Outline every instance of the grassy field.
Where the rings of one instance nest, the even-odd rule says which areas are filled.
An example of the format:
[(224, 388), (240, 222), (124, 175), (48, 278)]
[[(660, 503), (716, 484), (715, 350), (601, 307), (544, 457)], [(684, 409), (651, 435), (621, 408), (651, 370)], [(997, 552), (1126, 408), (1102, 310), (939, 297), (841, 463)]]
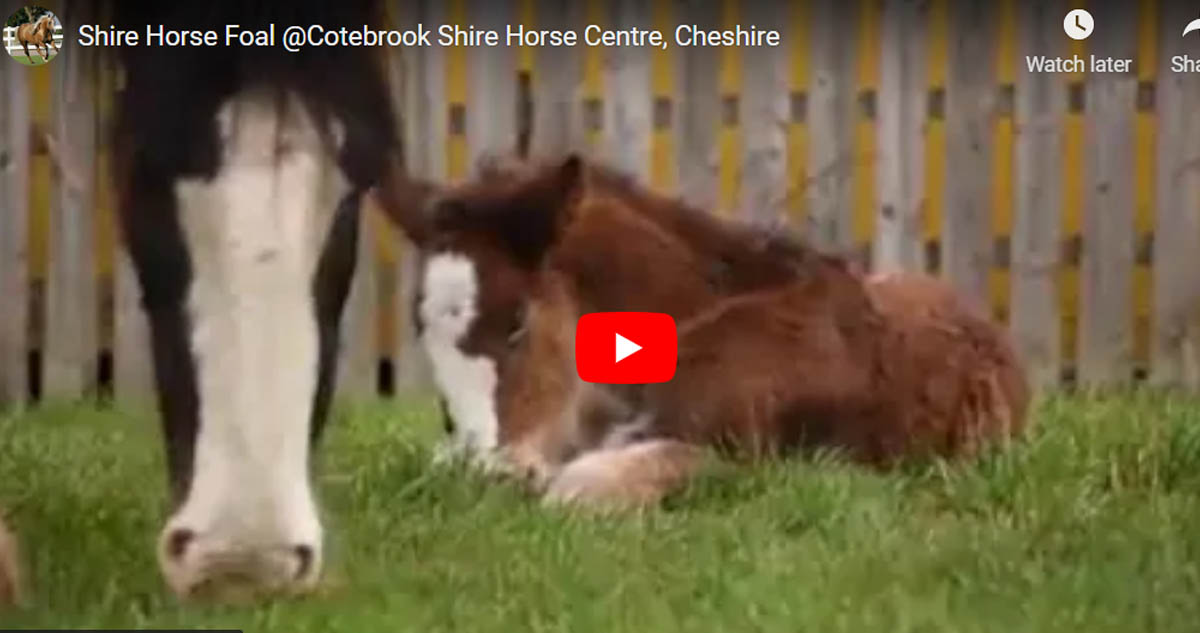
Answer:
[(554, 631), (653, 632), (690, 631), (1085, 632), (1196, 631), (1200, 626), (1200, 403), (1143, 394), (1118, 398), (1055, 398), (1039, 405), (1037, 430), (1028, 440), (970, 466), (924, 465), (886, 476), (862, 471), (831, 459), (800, 461), (743, 471), (716, 470), (657, 512), (603, 520), (544, 510), (514, 489), (427, 467), (436, 422), (429, 402), (341, 408), (320, 457), (320, 490), (329, 529), (329, 568), (321, 593), (306, 600), (282, 600), (255, 607), (181, 606), (163, 589), (150, 550), (163, 511), (164, 481), (158, 437), (150, 417), (62, 405), (0, 419), (0, 501), (21, 536), (36, 589), (30, 608), (0, 616), (0, 627), (236, 627), (251, 631)]
[(49, 60), (43, 61), (39, 54), (32, 57), (27, 57), (23, 54), (10, 55), (14, 60), (21, 64), (29, 66), (36, 66), (45, 64), (53, 60), (56, 55), (52, 55)]

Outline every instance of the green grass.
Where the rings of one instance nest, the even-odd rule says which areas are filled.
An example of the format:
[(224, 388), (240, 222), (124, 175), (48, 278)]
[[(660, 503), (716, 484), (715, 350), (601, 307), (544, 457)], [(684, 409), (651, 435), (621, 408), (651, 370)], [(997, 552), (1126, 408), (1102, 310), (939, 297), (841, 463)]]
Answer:
[(1087, 632), (1194, 631), (1200, 628), (1200, 402), (1143, 394), (1117, 398), (1052, 398), (1039, 405), (1037, 430), (1029, 439), (969, 466), (925, 465), (884, 476), (826, 459), (711, 473), (658, 511), (621, 518), (587, 518), (543, 509), (512, 488), (428, 468), (429, 444), (437, 425), (429, 402), (341, 409), (321, 453), (319, 486), (329, 530), (329, 565), (323, 590), (317, 596), (247, 607), (182, 606), (165, 591), (150, 548), (162, 518), (164, 487), (159, 441), (150, 417), (59, 405), (0, 420), (0, 499), (22, 541), (36, 587), (32, 606), (0, 617), (0, 627), (238, 627), (250, 631), (550, 631), (655, 632), (688, 631)]
[(27, 57), (22, 54), (11, 55), (12, 59), (23, 65), (30, 66), (36, 66), (45, 64), (53, 60), (54, 56), (51, 56), (49, 60), (43, 61), (40, 56), (34, 57)]

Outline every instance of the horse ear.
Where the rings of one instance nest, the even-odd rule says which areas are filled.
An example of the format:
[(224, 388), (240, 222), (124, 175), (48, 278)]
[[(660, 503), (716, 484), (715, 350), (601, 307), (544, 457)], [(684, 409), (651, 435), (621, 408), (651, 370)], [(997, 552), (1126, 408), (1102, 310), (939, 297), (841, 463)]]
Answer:
[(582, 197), (585, 189), (586, 167), (583, 157), (576, 153), (572, 153), (564, 159), (559, 168), (559, 185), (564, 199), (564, 203), (573, 207)]
[(394, 155), (389, 157), (379, 183), (370, 193), (387, 217), (404, 232), (408, 239), (419, 246), (424, 244), (431, 234), (429, 207), (439, 191), (437, 186), (428, 182), (411, 178), (407, 173), (400, 158)]
[(584, 196), (587, 186), (587, 166), (585, 160), (578, 153), (570, 153), (559, 166), (556, 173), (557, 215), (555, 219), (555, 225), (556, 232), (560, 232), (576, 218), (577, 208)]

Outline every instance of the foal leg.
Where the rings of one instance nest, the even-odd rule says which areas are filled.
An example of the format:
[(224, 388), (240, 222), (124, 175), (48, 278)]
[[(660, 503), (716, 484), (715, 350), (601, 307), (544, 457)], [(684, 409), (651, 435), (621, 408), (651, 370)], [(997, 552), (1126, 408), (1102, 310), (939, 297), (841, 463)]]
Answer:
[(13, 604), (18, 601), (20, 588), (18, 572), (18, 559), (15, 539), (7, 530), (1, 518), (0, 520), (0, 607)]
[(566, 464), (551, 482), (543, 498), (544, 502), (554, 505), (574, 505), (601, 511), (626, 510), (655, 505), (672, 492), (680, 488), (696, 474), (703, 462), (703, 450), (698, 446), (671, 439), (650, 439), (614, 448), (603, 448), (586, 453)]

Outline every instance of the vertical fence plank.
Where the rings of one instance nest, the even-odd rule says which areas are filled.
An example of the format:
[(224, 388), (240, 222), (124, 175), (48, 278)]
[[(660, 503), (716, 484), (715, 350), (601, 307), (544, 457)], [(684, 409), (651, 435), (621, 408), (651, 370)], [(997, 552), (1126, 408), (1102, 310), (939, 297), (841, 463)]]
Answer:
[(134, 267), (127, 251), (122, 247), (117, 258), (114, 282), (114, 307), (115, 313), (113, 358), (114, 368), (114, 392), (116, 397), (124, 403), (148, 404), (153, 394), (154, 374), (150, 349), (150, 338), (147, 319), (141, 305), (141, 293)]
[[(649, 162), (652, 131), (650, 53), (647, 46), (619, 46), (607, 50), (606, 85), (610, 87), (606, 101), (606, 129), (604, 154), (613, 165), (644, 183), (649, 181)], [(614, 29), (649, 28), (651, 24), (650, 3), (639, 0), (618, 0), (612, 4), (610, 15)]]
[[(1085, 126), (1087, 110), (1085, 83), (1086, 73), (1081, 70), (1072, 70), (1067, 78), (1067, 114), (1063, 123), (1062, 186), (1060, 245), (1061, 251), (1058, 273), (1058, 286), (1061, 324), (1060, 353), (1063, 380), (1069, 383), (1077, 381), (1078, 365), (1080, 297), (1080, 277), (1082, 248), (1082, 228), (1085, 203)], [(1073, 57), (1084, 57), (1088, 47), (1087, 41), (1071, 40), (1068, 44), (1068, 54)]]
[(393, 352), (395, 356), (395, 388), (397, 396), (420, 391), (428, 386), (431, 375), (423, 349), (419, 344), (417, 337), (416, 324), (412, 318), (414, 301), (420, 280), (418, 276), (419, 263), (417, 250), (403, 240), (397, 267), (397, 286), (395, 306), (397, 317), (396, 348)]
[[(364, 200), (359, 210), (358, 225), (357, 260), (349, 294), (346, 301), (341, 324), (341, 359), (339, 364), (338, 391), (352, 397), (368, 397), (376, 394), (376, 329), (375, 310), (377, 295), (375, 260), (375, 226), (371, 215), (377, 212), (370, 203)], [(333, 176), (326, 174), (327, 181)]]
[[(434, 72), (444, 79), (440, 101), (444, 109), (446, 149), (445, 153), (444, 176), (451, 181), (466, 177), (470, 168), (467, 129), (469, 82), (468, 49), (460, 46), (437, 46), (444, 53), (440, 56), (441, 68)], [(456, 24), (465, 27), (468, 23), (467, 0), (449, 0), (443, 6), (435, 2), (429, 3), (430, 14), (442, 17), (437, 24)]]
[[(402, 127), (401, 132), (406, 168), (416, 177), (431, 178), (437, 157), (433, 154), (434, 135), (433, 106), (425, 89), (427, 79), (429, 49), (418, 47), (394, 49), (390, 57), (392, 89)], [(393, 299), (386, 308), (393, 311), (396, 326), (393, 347), (389, 352), (393, 358), (395, 394), (400, 395), (412, 393), (423, 387), (427, 376), (424, 353), (416, 339), (416, 329), (412, 319), (411, 303), (417, 287), (417, 251), (399, 231), (394, 231), (398, 251)], [(391, 0), (392, 12), (397, 27), (401, 29), (413, 28), (425, 19), (423, 2)]]
[[(680, 194), (691, 204), (703, 209), (714, 209), (718, 203), (717, 174), (717, 133), (719, 118), (718, 78), (714, 70), (718, 64), (717, 50), (712, 47), (688, 47), (681, 50), (676, 63), (680, 65), (678, 86), (681, 93), (676, 101), (679, 115), (677, 154)], [(716, 2), (701, 0), (680, 0), (676, 20), (704, 30), (719, 28), (720, 16)]]
[[(97, 350), (97, 299), (94, 265), (94, 218), (93, 205), (95, 145), (94, 54), (81, 50), (61, 60), (54, 76), (55, 126), (46, 140), (56, 169), (56, 192), (50, 224), (44, 350), (45, 394), (50, 397), (76, 398), (95, 385)], [(93, 22), (88, 10), (94, 4), (81, 2), (70, 5), (64, 16), (79, 23)]]
[(997, 28), (994, 66), (996, 74), (994, 119), (992, 125), (992, 149), (990, 183), (991, 192), (990, 201), (991, 256), (989, 260), (988, 297), (991, 315), (999, 322), (1006, 324), (1010, 321), (1011, 297), (1011, 241), (1014, 211), (1015, 143), (1015, 87), (1017, 72), (1017, 39), (1016, 0), (1000, 0), (997, 4)]
[(947, 169), (942, 267), (943, 274), (968, 301), (982, 309), (986, 304), (987, 273), (990, 260), (989, 238), (991, 129), (993, 110), (994, 66), (991, 62), (994, 38), (994, 7), (987, 0), (963, 0), (950, 3), (950, 49), (946, 90)]
[[(607, 54), (605, 48), (585, 45), (582, 49), (582, 75), (583, 87), (578, 111), (582, 116), (577, 122), (583, 131), (584, 141), (591, 155), (601, 157), (603, 150), (604, 131), (607, 126), (605, 119), (606, 113), (605, 67)], [(608, 3), (604, 0), (582, 0), (583, 10), (583, 24), (606, 28), (612, 24), (608, 13)]]
[[(534, 50), (534, 120), (531, 144), (534, 156), (552, 156), (571, 151), (582, 151), (586, 148), (585, 127), (583, 123), (583, 103), (577, 97), (583, 89), (583, 47), (557, 47), (543, 46)], [(577, 29), (583, 21), (582, 3), (568, 0), (538, 0), (535, 8), (539, 28), (558, 30)]]
[(850, 3), (839, 0), (814, 0), (810, 15), (821, 28), (812, 29), (812, 81), (809, 116), (810, 140), (810, 170), (808, 207), (812, 222), (812, 238), (816, 245), (825, 248), (849, 248), (852, 236), (849, 223), (843, 220), (850, 208), (850, 185), (853, 172), (853, 136), (855, 44), (854, 13)]
[(4, 193), (0, 197), (0, 295), (4, 298), (0, 305), (0, 405), (24, 403), (27, 394), (28, 380), (26, 364), (28, 321), (28, 254), (27, 250), (29, 183), (29, 127), (30, 119), (28, 74), (22, 66), (6, 62), (0, 70), (0, 83), (4, 88), (0, 95), (0, 179)]
[(1059, 261), (1059, 214), (1062, 198), (1059, 170), (1063, 148), (1062, 126), (1065, 114), (1066, 94), (1063, 78), (1054, 74), (1031, 72), (1025, 66), (1025, 56), (1041, 55), (1059, 58), (1066, 53), (1060, 25), (1058, 7), (1045, 3), (1019, 3), (1017, 7), (1020, 42), (1017, 53), (1022, 66), (1017, 74), (1016, 95), (1016, 205), (1012, 241), (1012, 313), (1010, 323), (1018, 353), (1025, 363), (1032, 383), (1040, 388), (1050, 387), (1059, 380), (1059, 324), (1055, 274)]
[[(781, 46), (744, 47), (742, 54), (744, 83), (742, 95), (742, 133), (744, 139), (741, 158), (742, 186), (740, 197), (744, 218), (757, 223), (770, 224), (786, 219), (787, 188), (787, 128), (789, 119), (788, 62), (788, 48)], [(785, 23), (788, 6), (784, 3), (751, 2), (744, 7), (744, 24), (766, 28)]]
[(921, 130), (925, 113), (923, 108), (926, 82), (925, 25), (928, 19), (923, 3), (913, 0), (886, 0), (881, 24), (882, 56), (879, 82), (877, 129), (879, 147), (877, 176), (879, 193), (877, 230), (873, 250), (875, 255), (874, 268), (878, 270), (920, 270), (920, 237), (921, 188), (924, 146)]
[[(1082, 382), (1097, 385), (1110, 385), (1127, 380), (1131, 375), (1131, 325), (1129, 303), (1132, 291), (1133, 241), (1133, 132), (1136, 78), (1131, 69), (1127, 72), (1090, 72), (1086, 87), (1087, 116), (1086, 137), (1087, 167), (1082, 259), (1081, 263), (1079, 377)], [(1130, 4), (1102, 3), (1095, 8), (1097, 24), (1108, 25), (1090, 37), (1091, 58), (1133, 59), (1136, 52), (1136, 20)]]
[(55, 193), (52, 160), (46, 140), (47, 134), (54, 126), (52, 100), (54, 68), (51, 64), (30, 69), (30, 125), (28, 131), (30, 137), (28, 207), (28, 230), (29, 300), (28, 337), (30, 354), (29, 387), (32, 398), (36, 400), (44, 395), (44, 365), (46, 330), (46, 300), (51, 216)]
[(517, 106), (518, 100), (517, 67), (517, 47), (506, 45), (506, 28), (517, 21), (515, 0), (468, 0), (467, 13), (468, 22), (477, 28), (495, 30), (500, 36), (499, 46), (475, 46), (467, 49), (468, 81), (468, 100), (466, 104), (466, 133), (469, 150), (469, 169), (474, 170), (480, 157), (502, 155), (515, 152), (517, 145)]
[[(406, 165), (411, 174), (424, 178), (431, 171), (429, 146), (432, 142), (430, 135), (433, 129), (429, 102), (424, 91), (427, 49), (417, 47), (396, 49), (392, 57), (393, 94), (402, 126), (399, 131)], [(418, 252), (400, 230), (393, 230), (399, 255), (395, 266), (394, 303), (388, 307), (394, 311), (396, 324), (394, 346), (391, 353), (394, 359), (394, 392), (398, 397), (410, 394), (425, 386), (426, 377), (424, 352), (417, 340), (416, 324), (412, 318), (411, 306), (419, 280), (417, 276)], [(420, 24), (424, 17), (423, 3), (412, 0), (391, 0), (393, 17), (398, 28), (406, 30)]]
[(1161, 6), (1161, 45), (1157, 111), (1160, 134), (1157, 157), (1156, 230), (1154, 248), (1154, 327), (1152, 381), (1156, 384), (1200, 389), (1200, 266), (1196, 266), (1196, 246), (1200, 241), (1200, 85), (1194, 74), (1173, 72), (1170, 65), (1174, 56), (1189, 54), (1193, 59), (1198, 55), (1195, 41), (1176, 37), (1182, 26), (1196, 17), (1194, 9), (1178, 2), (1163, 2)]
[[(113, 396), (114, 312), (114, 282), (118, 248), (118, 226), (114, 210), (114, 191), (112, 179), (112, 121), (113, 101), (111, 71), (111, 51), (97, 51), (94, 77), (96, 142), (94, 176), (94, 212), (96, 227), (94, 242), (99, 310), (97, 344), (101, 353), (107, 355), (108, 367), (98, 367), (97, 377), (104, 396)], [(103, 23), (107, 18), (102, 16), (98, 19)]]
[(518, 28), (526, 35), (517, 40), (508, 40), (516, 50), (516, 74), (515, 78), (517, 91), (516, 108), (516, 125), (517, 129), (516, 148), (517, 155), (527, 159), (532, 153), (532, 137), (534, 121), (534, 103), (535, 99), (533, 85), (536, 67), (536, 48), (526, 43), (528, 34), (537, 31), (536, 0), (516, 0), (516, 22), (513, 26)]
[(855, 31), (856, 48), (854, 140), (850, 214), (848, 218), (850, 229), (850, 243), (855, 260), (868, 270), (872, 265), (874, 244), (877, 231), (877, 173), (878, 151), (877, 122), (881, 52), (880, 22), (883, 0), (859, 0)]
[[(672, 191), (677, 187), (679, 176), (676, 152), (678, 146), (677, 103), (678, 66), (673, 46), (669, 43), (667, 48), (652, 48), (649, 53), (651, 58), (652, 133), (649, 158), (650, 184), (659, 190)], [(675, 29), (677, 7), (675, 0), (652, 0), (652, 28), (662, 33), (671, 43)]]
[(1133, 324), (1133, 359), (1135, 380), (1145, 380), (1149, 372), (1153, 317), (1153, 251), (1155, 208), (1155, 174), (1157, 169), (1156, 148), (1158, 141), (1157, 118), (1155, 106), (1157, 89), (1159, 36), (1158, 26), (1159, 0), (1139, 0), (1136, 61), (1137, 85), (1135, 124), (1134, 187), (1134, 264), (1130, 314)]
[[(151, 351), (149, 326), (147, 316), (142, 306), (140, 283), (131, 257), (122, 240), (115, 264), (114, 283), (114, 394), (124, 403), (149, 404), (153, 395), (155, 373)], [(113, 92), (119, 92), (123, 84), (121, 68), (113, 67)], [(117, 212), (119, 213), (123, 197), (120, 189), (128, 183), (115, 183)]]
[[(738, 206), (743, 173), (742, 154), (742, 126), (744, 105), (741, 94), (743, 86), (742, 49), (738, 46), (723, 46), (718, 49), (719, 64), (716, 70), (719, 78), (718, 85), (720, 104), (720, 120), (717, 135), (718, 159), (717, 172), (718, 203), (717, 212), (729, 215), (740, 215), (743, 211)], [(720, 26), (721, 30), (732, 29), (739, 24), (741, 17), (741, 3), (737, 0), (720, 0)]]
[(788, 112), (787, 178), (788, 182), (787, 201), (790, 224), (797, 231), (805, 235), (810, 233), (809, 226), (810, 216), (807, 202), (810, 177), (809, 164), (810, 129), (808, 122), (811, 71), (812, 27), (809, 0), (789, 0), (787, 21), (784, 30), (784, 43), (788, 50), (788, 75), (789, 79)]
[[(398, 310), (397, 299), (403, 287), (397, 277), (400, 259), (403, 254), (399, 231), (369, 196), (367, 206), (375, 234), (374, 257), (376, 301), (373, 306), (374, 350), (376, 361), (376, 383), (377, 395), (394, 396), (396, 386), (397, 352), (403, 352), (398, 338), (403, 312)], [(402, 66), (402, 47), (388, 47), (379, 49), (378, 53), (382, 59), (389, 103), (395, 125), (396, 141), (402, 143), (406, 137), (405, 122), (403, 117)], [(383, 3), (384, 24), (387, 29), (397, 29), (401, 2), (388, 0)], [(400, 149), (403, 156), (403, 145)]]
[[(114, 281), (114, 348), (113, 352), (115, 397), (127, 404), (147, 405), (152, 402), (155, 377), (150, 341), (149, 324), (141, 303), (141, 290), (136, 271), (129, 253), (122, 241), (115, 262)], [(114, 97), (123, 87), (123, 71), (112, 59), (110, 89), (114, 91)], [(116, 212), (120, 213), (123, 196), (121, 190), (127, 183), (114, 183)]]
[(942, 268), (942, 234), (945, 215), (946, 185), (946, 91), (949, 49), (949, 0), (930, 0), (927, 20), (927, 94), (924, 102), (925, 134), (924, 176), (922, 186), (922, 259), (923, 269), (932, 274), (940, 273)]

